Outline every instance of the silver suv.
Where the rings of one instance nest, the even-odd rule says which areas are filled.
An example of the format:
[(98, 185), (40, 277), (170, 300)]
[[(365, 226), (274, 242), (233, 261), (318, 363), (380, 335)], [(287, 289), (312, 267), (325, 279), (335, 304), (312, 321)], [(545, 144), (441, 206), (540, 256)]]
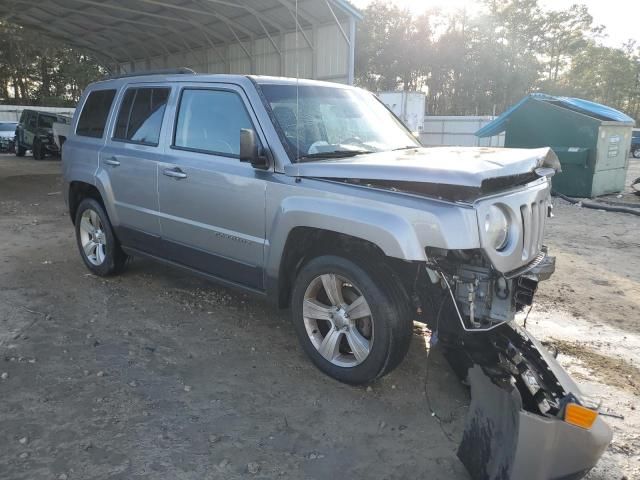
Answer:
[[(513, 401), (514, 415), (523, 424), (534, 423), (533, 443), (542, 429), (574, 446), (569, 457), (514, 441), (505, 457), (511, 461), (514, 478), (558, 478), (591, 468), (611, 438), (610, 430), (599, 417), (587, 426), (576, 426), (567, 415), (567, 404), (592, 412), (576, 386), (551, 355), (512, 321), (517, 312), (531, 306), (538, 282), (551, 276), (555, 264), (543, 245), (544, 224), (550, 213), (550, 178), (560, 166), (550, 149), (425, 148), (375, 96), (363, 90), (337, 84), (281, 78), (168, 73), (114, 78), (89, 85), (79, 104), (63, 154), (66, 197), (81, 256), (88, 269), (99, 276), (120, 272), (130, 257), (146, 256), (203, 274), (223, 284), (248, 290), (292, 311), (293, 326), (305, 352), (320, 370), (343, 382), (361, 385), (395, 369), (407, 353), (415, 320), (427, 324), (457, 372), (476, 389), (487, 389), (484, 379)], [(470, 453), (466, 463), (476, 461), (481, 455)]]

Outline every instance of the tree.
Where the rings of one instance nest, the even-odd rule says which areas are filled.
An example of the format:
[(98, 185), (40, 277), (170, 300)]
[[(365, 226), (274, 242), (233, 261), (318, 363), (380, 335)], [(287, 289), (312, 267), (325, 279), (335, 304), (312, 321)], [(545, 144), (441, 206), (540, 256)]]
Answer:
[(356, 45), (357, 83), (362, 86), (371, 90), (394, 90), (399, 87), (406, 90), (419, 89), (423, 66), (428, 63), (428, 55), (431, 32), (428, 17), (413, 18), (408, 10), (378, 0), (366, 7), (364, 20), (359, 24), (357, 36), (358, 40)]
[(104, 76), (107, 71), (105, 67), (91, 55), (53, 42), (33, 31), (9, 24), (0, 22), (0, 103), (33, 104), (53, 106), (75, 106), (83, 90), (89, 83)]
[(552, 10), (545, 13), (544, 17), (542, 39), (542, 54), (545, 67), (544, 74), (545, 78), (544, 85), (553, 89), (557, 84), (560, 75), (565, 72), (567, 68), (571, 66), (572, 59), (584, 51), (588, 44), (587, 34), (592, 31), (593, 18), (589, 13), (587, 7), (583, 5), (574, 5), (566, 10)]
[(427, 94), (427, 110), (429, 114), (472, 115), (500, 113), (528, 93), (539, 91), (580, 97), (610, 105), (638, 118), (640, 114), (640, 50), (634, 41), (616, 49), (602, 45), (601, 38), (605, 34), (604, 27), (593, 25), (593, 19), (584, 5), (574, 5), (567, 9), (543, 10), (536, 0), (484, 0), (482, 10), (473, 16), (462, 10), (447, 14), (436, 10), (427, 11), (422, 16), (414, 16), (390, 3), (377, 0), (364, 11), (364, 18), (359, 27), (357, 47), (356, 79), (358, 84), (373, 91), (392, 89), (421, 90)]

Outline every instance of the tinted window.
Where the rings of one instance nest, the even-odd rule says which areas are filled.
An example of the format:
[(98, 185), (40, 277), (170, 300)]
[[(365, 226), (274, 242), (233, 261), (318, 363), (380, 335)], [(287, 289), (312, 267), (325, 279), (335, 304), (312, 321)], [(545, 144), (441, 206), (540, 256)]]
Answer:
[(98, 90), (90, 93), (86, 101), (78, 122), (76, 130), (77, 135), (99, 138), (103, 137), (107, 119), (115, 94), (115, 90)]
[(15, 131), (16, 125), (15, 123), (0, 123), (0, 131)]
[(166, 88), (138, 88), (127, 90), (121, 105), (116, 124), (114, 139), (124, 140), (151, 145), (158, 145), (162, 121), (170, 89)]
[(238, 157), (240, 148), (239, 146), (240, 128), (253, 128), (251, 121), (240, 97), (233, 92), (208, 90), (183, 90), (177, 120), (174, 143), (176, 147), (216, 153), (228, 156)]
[(56, 116), (43, 115), (39, 115), (38, 120), (38, 127), (43, 128), (52, 128), (53, 124), (56, 120)]

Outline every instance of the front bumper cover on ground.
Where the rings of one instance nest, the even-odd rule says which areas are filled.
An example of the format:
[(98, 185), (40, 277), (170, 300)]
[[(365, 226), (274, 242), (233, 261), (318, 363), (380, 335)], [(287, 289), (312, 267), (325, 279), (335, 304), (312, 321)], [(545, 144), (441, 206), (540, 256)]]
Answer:
[[(582, 478), (597, 462), (611, 441), (613, 431), (599, 416), (589, 430), (571, 425), (558, 418), (534, 414), (523, 409), (523, 401), (516, 387), (506, 384), (496, 384), (495, 380), (489, 377), (481, 366), (476, 364), (468, 370), (467, 378), (471, 388), (472, 401), (466, 421), (464, 435), (457, 454), (474, 480), (563, 480)], [(556, 360), (541, 344), (525, 331), (520, 330), (520, 334), (525, 335), (538, 352), (563, 389), (578, 399), (582, 396), (577, 386)]]

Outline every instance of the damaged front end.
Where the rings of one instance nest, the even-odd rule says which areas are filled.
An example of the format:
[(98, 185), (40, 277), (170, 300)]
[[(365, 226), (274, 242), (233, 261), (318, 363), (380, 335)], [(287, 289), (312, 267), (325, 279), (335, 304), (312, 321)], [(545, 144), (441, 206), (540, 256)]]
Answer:
[(611, 430), (598, 416), (595, 406), (585, 399), (574, 382), (544, 346), (512, 321), (517, 312), (530, 308), (539, 282), (550, 277), (555, 268), (555, 259), (542, 247), (529, 263), (511, 272), (503, 273), (496, 269), (483, 251), (447, 251), (432, 249), (427, 252), (429, 259), (423, 285), (428, 301), (438, 308), (426, 309), (436, 312), (433, 316), (424, 318), (456, 373), (470, 385), (472, 398), (458, 455), (474, 480), (496, 479), (541, 480), (582, 478), (596, 463), (611, 440)]

